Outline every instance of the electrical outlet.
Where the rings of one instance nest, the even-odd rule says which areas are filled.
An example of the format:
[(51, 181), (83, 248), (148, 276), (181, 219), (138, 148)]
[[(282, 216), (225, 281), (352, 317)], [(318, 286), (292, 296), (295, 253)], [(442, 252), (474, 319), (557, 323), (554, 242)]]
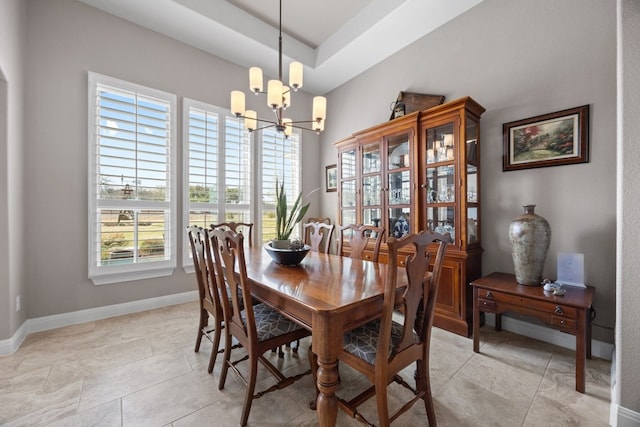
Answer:
[(20, 311), (21, 307), (21, 298), (19, 294), (17, 297), (16, 295), (16, 310), (17, 312)]

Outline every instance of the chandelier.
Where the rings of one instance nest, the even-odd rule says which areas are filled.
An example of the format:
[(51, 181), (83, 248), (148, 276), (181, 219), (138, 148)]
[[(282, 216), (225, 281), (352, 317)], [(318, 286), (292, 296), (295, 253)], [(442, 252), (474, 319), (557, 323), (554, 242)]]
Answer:
[(237, 90), (231, 91), (231, 111), (236, 117), (244, 119), (245, 128), (250, 132), (272, 127), (287, 137), (291, 135), (294, 127), (301, 129), (314, 131), (318, 133), (324, 130), (324, 124), (326, 116), (326, 98), (321, 96), (313, 97), (312, 119), (308, 121), (297, 121), (284, 117), (284, 113), (291, 104), (291, 90), (296, 91), (303, 86), (303, 65), (299, 62), (291, 62), (289, 69), (289, 85), (284, 85), (282, 71), (282, 0), (280, 0), (279, 31), (279, 69), (278, 80), (269, 80), (267, 84), (267, 91), (263, 92), (263, 77), (262, 70), (258, 67), (250, 67), (249, 72), (249, 88), (257, 96), (261, 94), (266, 95), (268, 106), (273, 110), (275, 117), (271, 120), (258, 118), (255, 110), (245, 110), (245, 93)]

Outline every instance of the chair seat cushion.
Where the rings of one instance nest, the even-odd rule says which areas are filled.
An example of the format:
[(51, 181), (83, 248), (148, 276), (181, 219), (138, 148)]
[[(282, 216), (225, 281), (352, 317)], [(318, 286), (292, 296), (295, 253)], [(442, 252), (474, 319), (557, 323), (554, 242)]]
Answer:
[[(263, 341), (298, 330), (302, 328), (294, 322), (286, 318), (270, 307), (262, 303), (254, 304), (253, 306), (258, 341)], [(243, 309), (242, 314), (243, 321), (246, 321), (246, 313)]]
[[(343, 342), (344, 350), (362, 359), (370, 364), (374, 365), (376, 355), (380, 330), (381, 319), (377, 319), (346, 333), (343, 338)], [(399, 323), (392, 321), (391, 340), (389, 352), (401, 341), (402, 337), (403, 326)], [(418, 336), (414, 332), (414, 341), (419, 342)]]

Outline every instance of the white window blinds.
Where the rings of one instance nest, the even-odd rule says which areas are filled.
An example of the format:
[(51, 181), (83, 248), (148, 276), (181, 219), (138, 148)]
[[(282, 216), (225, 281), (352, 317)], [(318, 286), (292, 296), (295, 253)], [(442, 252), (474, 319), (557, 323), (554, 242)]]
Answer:
[[(184, 151), (185, 165), (185, 194), (189, 195), (184, 207), (185, 225), (195, 225), (208, 228), (211, 224), (225, 222), (253, 222), (252, 209), (252, 179), (254, 175), (251, 164), (252, 147), (249, 135), (244, 129), (243, 123), (233, 116), (227, 110), (190, 99), (184, 99), (185, 145)], [(191, 264), (189, 246), (185, 235), (184, 254), (183, 261), (185, 266)]]
[[(262, 129), (262, 149), (261, 158), (262, 178), (261, 182), (262, 186), (262, 242), (275, 238), (276, 233), (275, 218), (275, 198), (276, 180), (280, 183), (284, 182), (284, 186), (288, 199), (288, 203), (292, 205), (300, 192), (300, 164), (301, 160), (300, 145), (300, 135), (297, 130), (287, 139), (272, 128)], [(298, 231), (297, 237), (301, 237)]]
[(89, 272), (95, 283), (105, 283), (167, 274), (175, 265), (175, 166), (173, 162), (175, 126), (175, 96), (90, 72), (89, 81), (90, 104), (89, 125), (90, 153), (90, 259)]

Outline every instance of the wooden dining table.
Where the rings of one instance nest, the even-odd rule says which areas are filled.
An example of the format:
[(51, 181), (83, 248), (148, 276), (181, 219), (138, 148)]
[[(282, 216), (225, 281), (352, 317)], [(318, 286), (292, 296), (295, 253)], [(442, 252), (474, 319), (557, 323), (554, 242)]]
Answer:
[[(317, 356), (318, 365), (317, 384), (319, 392), (316, 403), (316, 408), (320, 426), (336, 426), (338, 406), (335, 391), (339, 381), (337, 353), (342, 347), (343, 333), (355, 327), (380, 316), (382, 312), (384, 285), (387, 272), (387, 264), (314, 252), (310, 252), (298, 266), (284, 266), (274, 263), (263, 247), (255, 246), (245, 248), (247, 272), (254, 296), (310, 331), (312, 335), (312, 350)], [(398, 298), (407, 284), (406, 275), (398, 274)]]

